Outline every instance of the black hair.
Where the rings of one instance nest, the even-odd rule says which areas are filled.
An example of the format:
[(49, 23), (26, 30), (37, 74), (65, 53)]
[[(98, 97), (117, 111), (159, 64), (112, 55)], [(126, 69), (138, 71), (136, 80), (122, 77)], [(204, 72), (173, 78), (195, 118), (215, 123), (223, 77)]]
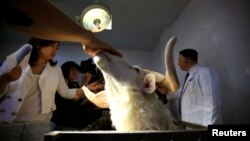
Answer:
[(91, 73), (95, 73), (96, 69), (95, 71), (96, 66), (93, 61), (92, 58), (89, 58), (89, 59), (81, 61), (80, 66), (82, 74), (83, 73), (90, 72)]
[(64, 63), (64, 65), (63, 63), (61, 67), (63, 74), (64, 78), (68, 80), (68, 78), (70, 71), (71, 68), (76, 68), (80, 73), (80, 66), (76, 63), (73, 61), (68, 61)]
[[(32, 45), (32, 49), (29, 61), (29, 64), (32, 66), (36, 65), (35, 64), (38, 60), (38, 52), (40, 49), (38, 48), (40, 48), (51, 45), (51, 44), (58, 43), (56, 42), (61, 43), (58, 41), (46, 40), (38, 38), (32, 37), (29, 41), (28, 43), (31, 45)], [(49, 62), (51, 66), (55, 66), (57, 63), (57, 61), (49, 60)]]
[(197, 62), (198, 60), (198, 52), (196, 50), (192, 49), (186, 49), (182, 50), (178, 53), (180, 54), (186, 58), (190, 58), (194, 61)]
[(97, 67), (93, 61), (92, 58), (89, 58), (89, 59), (81, 61), (81, 63), (80, 68), (82, 73), (84, 73), (88, 72), (92, 74), (92, 78), (90, 79), (89, 83), (98, 82), (103, 82), (104, 80), (103, 76), (99, 68), (97, 68)]

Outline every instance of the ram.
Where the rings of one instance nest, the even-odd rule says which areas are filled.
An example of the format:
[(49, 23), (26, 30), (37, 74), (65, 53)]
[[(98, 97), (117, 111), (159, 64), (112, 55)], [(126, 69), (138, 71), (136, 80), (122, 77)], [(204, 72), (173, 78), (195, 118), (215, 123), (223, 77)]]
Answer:
[(100, 53), (94, 57), (94, 61), (103, 74), (105, 81), (105, 91), (99, 93), (95, 95), (85, 87), (83, 87), (86, 97), (92, 102), (98, 106), (104, 108), (109, 107), (113, 126), (115, 127), (117, 131), (124, 131), (147, 130), (162, 130), (175, 129), (176, 127), (173, 123), (173, 119), (170, 113), (164, 105), (160, 102), (155, 93), (156, 87), (160, 86), (164, 86), (167, 90), (172, 91), (176, 91), (179, 86), (179, 81), (178, 81), (173, 63), (173, 58), (172, 54), (174, 45), (176, 41), (176, 37), (172, 37), (168, 42), (165, 49), (165, 57), (166, 73), (167, 74), (163, 75), (159, 73), (144, 69), (135, 67), (127, 63), (123, 58), (104, 52)]

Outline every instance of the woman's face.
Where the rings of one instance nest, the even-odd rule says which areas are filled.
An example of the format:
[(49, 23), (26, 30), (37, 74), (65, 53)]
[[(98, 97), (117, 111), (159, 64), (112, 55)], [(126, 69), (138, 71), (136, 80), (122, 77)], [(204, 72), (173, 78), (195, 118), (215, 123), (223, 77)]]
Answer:
[(79, 70), (76, 68), (70, 68), (69, 76), (69, 80), (72, 81), (76, 81), (78, 78), (79, 74)]
[(47, 61), (50, 60), (52, 60), (55, 56), (57, 52), (57, 51), (59, 48), (59, 42), (54, 42), (56, 43), (53, 43), (47, 46), (42, 47), (39, 52), (39, 54), (40, 58), (41, 58)]

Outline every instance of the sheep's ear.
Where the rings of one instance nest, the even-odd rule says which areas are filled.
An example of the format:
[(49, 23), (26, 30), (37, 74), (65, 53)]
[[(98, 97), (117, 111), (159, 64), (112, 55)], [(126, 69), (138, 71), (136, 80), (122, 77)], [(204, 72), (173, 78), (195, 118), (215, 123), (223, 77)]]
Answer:
[(156, 84), (154, 83), (156, 83), (155, 76), (153, 74), (149, 73), (145, 75), (144, 80), (144, 91), (149, 94), (153, 93), (154, 92), (156, 88)]

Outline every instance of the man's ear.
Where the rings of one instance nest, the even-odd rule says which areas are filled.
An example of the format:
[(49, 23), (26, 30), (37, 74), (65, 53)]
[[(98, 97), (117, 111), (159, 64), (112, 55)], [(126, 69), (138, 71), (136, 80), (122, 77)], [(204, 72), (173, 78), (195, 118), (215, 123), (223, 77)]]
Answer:
[(144, 89), (143, 87), (144, 91), (145, 92), (149, 94), (153, 93), (156, 89), (156, 83), (155, 76), (153, 74), (149, 73), (145, 75), (144, 80)]

